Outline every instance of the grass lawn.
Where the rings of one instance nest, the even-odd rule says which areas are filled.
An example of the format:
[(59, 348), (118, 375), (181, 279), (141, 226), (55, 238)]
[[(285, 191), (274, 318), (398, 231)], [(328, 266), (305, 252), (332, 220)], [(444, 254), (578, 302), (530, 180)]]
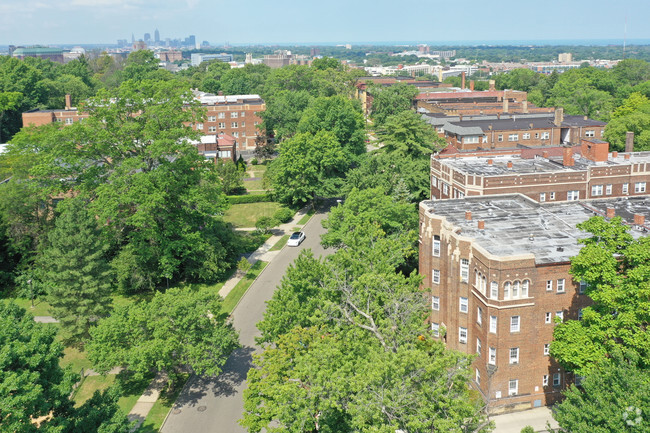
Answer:
[[(105, 376), (90, 376), (85, 378), (81, 386), (76, 391), (73, 398), (76, 406), (79, 406), (92, 397), (92, 396), (96, 390), (102, 391), (114, 384), (117, 375), (109, 375)], [(128, 411), (124, 412), (128, 414)]]
[(269, 202), (237, 204), (231, 206), (226, 212), (223, 219), (237, 228), (254, 227), (258, 219), (263, 216), (272, 217), (281, 206), (279, 203)]
[(249, 165), (247, 168), (247, 176), (254, 177), (263, 177), (264, 173), (266, 172), (267, 166), (265, 165), (261, 165), (257, 164), (259, 165)]
[(35, 316), (50, 316), (49, 310), (50, 306), (46, 301), (39, 299), (34, 299), (34, 309), (31, 308), (31, 300), (23, 298), (7, 298), (0, 300), (0, 301), (6, 303), (13, 302), (17, 305), (25, 309), (30, 313)]
[(309, 210), (306, 215), (303, 216), (298, 223), (299, 225), (303, 225), (307, 223), (309, 220), (315, 213), (314, 209), (313, 208)]
[(244, 186), (248, 192), (254, 191), (257, 192), (262, 191), (266, 191), (263, 186), (263, 181), (261, 180), (248, 180), (244, 179)]
[(225, 298), (223, 304), (223, 309), (230, 315), (239, 301), (248, 289), (254, 280), (266, 266), (269, 262), (259, 261), (254, 264), (246, 275), (237, 284)]
[(182, 378), (171, 392), (166, 389), (161, 393), (160, 397), (153, 406), (142, 425), (139, 429), (137, 433), (157, 433), (162, 425), (164, 420), (182, 389), (189, 376), (185, 374)]
[(284, 235), (268, 250), (271, 251), (277, 251), (282, 249), (286, 244), (290, 236), (291, 235)]
[(60, 361), (60, 365), (63, 367), (70, 365), (73, 372), (78, 373), (80, 372), (82, 368), (85, 370), (92, 368), (92, 365), (86, 356), (86, 353), (79, 350), (79, 349), (71, 347), (64, 347), (64, 357)]

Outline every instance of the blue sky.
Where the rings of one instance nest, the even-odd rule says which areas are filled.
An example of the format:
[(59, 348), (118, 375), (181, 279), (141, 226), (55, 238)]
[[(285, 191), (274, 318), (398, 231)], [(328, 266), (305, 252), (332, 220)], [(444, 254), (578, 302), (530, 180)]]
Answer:
[(627, 15), (627, 39), (650, 39), (650, 0), (605, 0), (492, 0), (456, 2), (452, 0), (423, 0), (411, 2), (378, 0), (146, 0), (0, 0), (0, 45), (96, 43), (115, 43), (117, 39), (130, 39), (133, 32), (138, 39), (158, 28), (162, 38), (181, 38), (194, 33), (199, 41), (208, 40), (213, 44), (272, 43), (286, 43), (413, 41), (432, 42), (438, 41), (612, 39), (622, 40)]

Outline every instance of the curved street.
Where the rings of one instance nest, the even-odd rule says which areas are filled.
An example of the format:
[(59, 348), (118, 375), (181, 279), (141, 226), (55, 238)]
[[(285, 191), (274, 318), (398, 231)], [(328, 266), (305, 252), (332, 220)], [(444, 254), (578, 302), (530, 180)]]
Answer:
[(298, 247), (285, 247), (273, 258), (259, 277), (251, 286), (233, 313), (234, 319), (233, 323), (239, 334), (240, 343), (242, 347), (234, 352), (227, 361), (221, 374), (217, 377), (203, 377), (193, 376), (180, 394), (166, 421), (161, 429), (163, 433), (210, 433), (217, 432), (232, 433), (247, 432), (237, 423), (243, 412), (243, 392), (247, 373), (252, 363), (252, 354), (261, 350), (255, 343), (254, 338), (259, 335), (256, 325), (262, 318), (268, 301), (284, 275), (287, 268), (303, 249), (311, 249), (316, 257), (323, 256), (333, 253), (331, 249), (325, 250), (320, 244), (320, 237), (325, 231), (320, 224), (329, 209), (327, 208), (315, 214), (303, 229), (307, 239)]

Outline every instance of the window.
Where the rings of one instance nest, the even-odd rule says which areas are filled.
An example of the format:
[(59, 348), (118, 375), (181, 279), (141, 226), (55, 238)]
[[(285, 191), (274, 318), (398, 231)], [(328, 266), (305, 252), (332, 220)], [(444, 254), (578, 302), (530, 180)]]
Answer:
[(254, 121), (254, 125), (256, 126), (259, 125), (259, 121)]
[(503, 140), (503, 135), (498, 135), (497, 140), (498, 138), (498, 142), (502, 142)]
[(494, 281), (491, 282), (490, 297), (492, 299), (498, 299), (498, 283)]
[(511, 316), (511, 320), (510, 329), (511, 333), (514, 332), (519, 332), (520, 330), (520, 316)]
[(567, 192), (567, 200), (570, 201), (574, 201), (579, 200), (579, 191), (575, 190), (573, 190)]
[(552, 323), (552, 313), (550, 312), (546, 312), (545, 315), (545, 323), (548, 324)]
[(529, 140), (530, 138), (530, 133), (523, 133), (522, 135), (522, 139), (525, 140)]
[(207, 119), (208, 122), (215, 122), (217, 120), (216, 116), (208, 116)]
[(436, 257), (440, 257), (440, 236), (434, 235), (433, 239), (432, 248), (432, 255)]
[(594, 196), (599, 196), (603, 195), (603, 185), (593, 185), (591, 191), (591, 195)]
[(459, 327), (459, 342), (463, 344), (466, 344), (467, 342), (467, 328), (461, 327)]
[(431, 180), (431, 184), (432, 186), (437, 188), (438, 184), (438, 179), (434, 176), (432, 176)]
[(439, 324), (437, 323), (433, 323), (432, 322), (431, 327), (434, 337), (439, 337)]
[(519, 361), (519, 348), (517, 347), (515, 348), (510, 348), (510, 356), (509, 360), (510, 364), (517, 364)]
[(550, 344), (548, 343), (546, 344), (544, 344), (544, 348), (543, 353), (546, 357), (547, 356), (550, 354)]
[(474, 273), (475, 275), (475, 280), (474, 285), (476, 288), (480, 288), (480, 274), (476, 268)]
[(204, 124), (202, 123), (197, 123), (196, 125), (196, 129), (199, 130), (203, 130), (204, 126)]
[(435, 284), (439, 284), (440, 282), (440, 270), (434, 269), (432, 272), (432, 283)]
[(518, 380), (511, 380), (513, 379), (509, 380), (509, 389), (508, 394), (509, 396), (516, 395), (518, 392)]
[(629, 185), (628, 183), (624, 183), (623, 185), (622, 183), (622, 193), (624, 194), (628, 194), (629, 192)]
[(224, 112), (220, 112), (219, 114), (218, 112), (218, 118), (221, 119), (225, 119), (225, 114)]
[(477, 136), (468, 136), (463, 138), (463, 143), (469, 143), (467, 144), (474, 143), (479, 143), (479, 137)]
[(242, 121), (240, 124), (243, 129), (245, 126), (245, 122)]
[(482, 344), (481, 346), (481, 341), (478, 337), (476, 340), (476, 353), (480, 355), (481, 354)]
[(218, 154), (219, 158), (230, 158), (231, 156), (231, 151), (218, 151)]
[(489, 326), (491, 334), (492, 333), (497, 333), (497, 316), (490, 316), (490, 321)]
[(536, 132), (534, 136), (537, 140), (539, 137), (539, 133)]
[(496, 348), (492, 347), (490, 347), (489, 350), (489, 358), (488, 360), (489, 364), (496, 365)]
[(561, 322), (562, 320), (563, 322), (563, 311), (557, 311), (556, 313), (556, 317), (559, 317)]
[(465, 313), (469, 312), (468, 311), (468, 298), (464, 297), (460, 297), (459, 304), (459, 308), (460, 312)]
[(73, 124), (73, 119), (71, 118), (66, 118), (65, 120), (65, 124), (69, 125), (72, 124)]
[(586, 130), (585, 132), (585, 136), (588, 137), (595, 137), (595, 131), (593, 130)]
[(558, 279), (557, 282), (557, 291), (558, 293), (562, 293), (565, 292), (565, 279)]
[(238, 132), (234, 132), (232, 133), (233, 137), (237, 138), (239, 137), (239, 133)]
[(550, 137), (550, 133), (548, 132), (542, 132), (541, 137), (542, 140), (547, 139), (551, 138)]
[(480, 325), (482, 325), (482, 314), (483, 312), (481, 307), (478, 307), (477, 310), (477, 323)]
[(480, 385), (480, 373), (478, 369), (476, 369), (475, 372), (475, 379), (476, 383)]
[(539, 201), (542, 202), (546, 201), (546, 193), (540, 193), (539, 196)]
[(646, 182), (636, 182), (635, 185), (635, 193), (644, 193), (646, 190)]
[(578, 320), (582, 320), (583, 316), (583, 309), (581, 308), (579, 309), (578, 310)]
[(439, 311), (440, 307), (440, 300), (439, 296), (432, 296), (432, 310)]
[(231, 122), (231, 127), (234, 128), (238, 128), (238, 122)]
[(546, 285), (546, 290), (548, 291), (552, 291), (553, 289), (553, 281), (551, 280), (547, 280)]
[(511, 288), (511, 284), (510, 282), (506, 282), (505, 284), (504, 282), (504, 288), (503, 299), (506, 300), (510, 298)]
[(550, 195), (550, 200), (555, 200), (555, 192), (551, 192)]
[(528, 296), (530, 280), (525, 280), (522, 282), (521, 291), (521, 297), (523, 298), (527, 298)]
[(208, 132), (216, 132), (217, 130), (218, 129), (214, 126), (209, 126), (208, 128)]
[(612, 193), (612, 184), (607, 184), (605, 190), (605, 194), (607, 195), (611, 195)]
[(246, 113), (245, 111), (242, 111), (240, 114), (241, 117), (245, 117)]
[[(246, 137), (246, 132), (244, 131), (242, 131), (241, 134), (242, 137)], [(242, 125), (243, 127), (243, 124)]]
[(519, 135), (517, 134), (509, 134), (508, 139), (508, 141), (518, 141), (519, 137)]
[(548, 386), (549, 378), (549, 376), (547, 375), (543, 375), (543, 386)]
[(447, 183), (443, 182), (442, 181), (443, 189), (443, 194), (445, 195), (449, 195), (449, 185)]
[(238, 112), (231, 112), (230, 115), (231, 118), (238, 118), (239, 114)]
[(218, 126), (220, 129), (225, 129), (226, 125), (224, 122), (220, 122), (219, 121)]
[(469, 273), (469, 259), (461, 259), (460, 264), (460, 277), (462, 282), (466, 282), (468, 281)]
[(584, 294), (587, 288), (588, 284), (584, 281), (580, 281), (579, 288), (579, 294)]
[(561, 373), (554, 373), (553, 376), (553, 385), (554, 387), (558, 387), (561, 386)]
[(518, 280), (514, 282), (512, 288), (512, 298), (519, 298), (520, 290), (520, 283)]

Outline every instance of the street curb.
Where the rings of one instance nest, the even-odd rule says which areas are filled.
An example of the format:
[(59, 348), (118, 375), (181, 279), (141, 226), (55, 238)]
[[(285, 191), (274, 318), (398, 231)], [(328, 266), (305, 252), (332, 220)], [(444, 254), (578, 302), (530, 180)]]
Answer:
[[(250, 289), (250, 288), (260, 277), (266, 270), (271, 262), (270, 259), (267, 265), (266, 265), (253, 281), (251, 281), (250, 285), (242, 295), (235, 306), (234, 306), (230, 316), (234, 315), (236, 309), (246, 295)], [(257, 260), (256, 262), (251, 265), (253, 266), (258, 262), (263, 260)]]
[[(158, 430), (160, 432), (163, 428), (166, 423), (167, 420), (173, 409), (176, 404), (176, 399), (170, 408), (165, 417)], [(192, 374), (185, 383), (178, 395), (180, 396), (183, 391), (184, 391), (185, 387), (187, 387), (195, 376), (196, 375)]]

